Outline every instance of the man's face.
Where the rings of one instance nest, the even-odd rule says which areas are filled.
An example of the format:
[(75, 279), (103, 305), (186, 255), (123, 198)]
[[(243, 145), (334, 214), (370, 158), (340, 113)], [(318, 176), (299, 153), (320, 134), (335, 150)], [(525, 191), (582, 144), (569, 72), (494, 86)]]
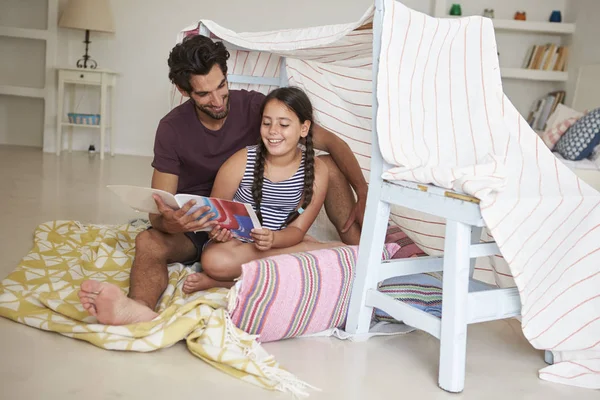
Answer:
[(227, 117), (229, 110), (229, 94), (227, 81), (219, 66), (215, 64), (207, 75), (193, 75), (190, 79), (192, 90), (190, 96), (198, 110), (211, 118), (218, 120)]

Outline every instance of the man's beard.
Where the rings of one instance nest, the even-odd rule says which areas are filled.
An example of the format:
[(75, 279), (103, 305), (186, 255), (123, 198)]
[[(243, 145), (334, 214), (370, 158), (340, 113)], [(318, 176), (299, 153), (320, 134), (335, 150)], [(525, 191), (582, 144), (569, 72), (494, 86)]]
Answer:
[(220, 113), (216, 113), (212, 111), (212, 107), (209, 107), (201, 106), (194, 102), (196, 109), (212, 118), (218, 120), (223, 119), (228, 116), (230, 105), (229, 96), (227, 96), (225, 100), (225, 109), (221, 112)]

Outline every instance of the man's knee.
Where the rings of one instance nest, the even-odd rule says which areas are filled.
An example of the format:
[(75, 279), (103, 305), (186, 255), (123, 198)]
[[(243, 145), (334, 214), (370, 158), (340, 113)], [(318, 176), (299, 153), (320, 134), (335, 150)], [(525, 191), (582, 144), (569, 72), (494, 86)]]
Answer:
[(145, 254), (145, 255), (152, 254), (159, 257), (163, 258), (167, 256), (168, 248), (165, 238), (164, 239), (165, 234), (157, 230), (153, 229), (150, 229), (145, 231), (141, 232), (137, 235), (135, 240), (136, 250), (136, 255), (140, 255)]
[(333, 159), (330, 155), (324, 155), (317, 157), (327, 165), (330, 184), (332, 181), (337, 182), (341, 182), (345, 180), (345, 177)]

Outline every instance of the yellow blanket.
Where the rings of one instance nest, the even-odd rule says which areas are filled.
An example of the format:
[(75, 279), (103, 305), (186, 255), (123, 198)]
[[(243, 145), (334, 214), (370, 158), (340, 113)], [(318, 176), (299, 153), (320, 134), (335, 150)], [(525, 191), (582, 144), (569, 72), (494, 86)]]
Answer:
[(88, 279), (114, 283), (126, 291), (129, 284), (129, 272), (134, 254), (134, 241), (136, 234), (147, 227), (144, 223), (136, 223), (117, 226), (83, 225), (75, 221), (54, 221), (42, 224), (35, 231), (34, 247), (18, 266), (0, 285), (0, 315), (26, 325), (86, 341), (104, 349), (147, 352), (171, 346), (184, 338), (191, 353), (217, 368), (243, 380), (265, 388), (303, 395), (309, 386), (278, 366), (274, 359), (265, 352), (252, 336), (240, 330), (232, 324), (227, 311), (227, 290), (217, 289), (186, 296), (181, 289), (189, 270), (179, 263), (169, 267), (169, 285), (159, 302), (158, 311), (160, 315), (152, 321), (124, 326), (110, 326), (98, 324), (95, 318), (89, 315), (80, 304), (77, 295), (81, 282)]

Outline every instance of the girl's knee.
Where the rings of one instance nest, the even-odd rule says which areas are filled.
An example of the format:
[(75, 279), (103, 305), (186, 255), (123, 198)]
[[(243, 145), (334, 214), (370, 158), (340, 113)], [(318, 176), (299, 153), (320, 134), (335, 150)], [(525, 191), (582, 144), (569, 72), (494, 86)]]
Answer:
[(231, 249), (224, 249), (217, 245), (206, 248), (201, 257), (202, 270), (208, 275), (214, 279), (220, 280), (221, 279), (232, 279), (232, 274), (233, 270), (238, 269), (240, 265), (235, 265), (236, 261)]

